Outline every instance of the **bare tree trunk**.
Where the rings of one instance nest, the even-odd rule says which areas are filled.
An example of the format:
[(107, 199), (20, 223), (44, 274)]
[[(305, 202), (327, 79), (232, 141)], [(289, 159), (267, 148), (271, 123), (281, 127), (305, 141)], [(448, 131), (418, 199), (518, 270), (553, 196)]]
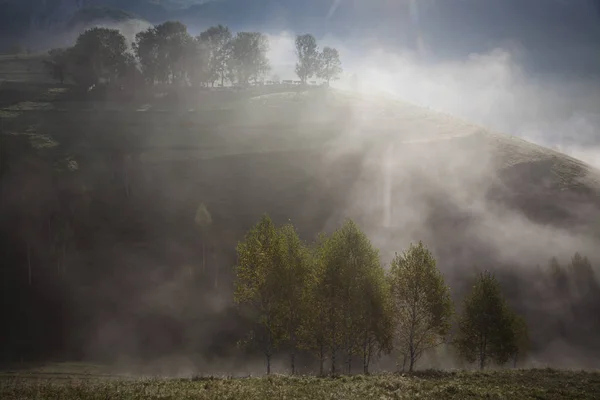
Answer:
[(271, 354), (266, 354), (267, 364), (267, 375), (270, 375), (271, 371)]
[(215, 289), (218, 289), (219, 274), (219, 270), (220, 268), (218, 263), (216, 262), (214, 262), (214, 258), (213, 256), (213, 261), (215, 268)]
[(320, 347), (320, 355), (319, 353), (320, 359), (320, 376), (324, 376), (324, 365), (325, 353), (323, 344), (321, 344)]
[(331, 375), (335, 376), (336, 374), (336, 349), (334, 348), (332, 348), (331, 353)]
[(351, 352), (348, 352), (348, 358), (347, 362), (348, 366), (348, 370), (347, 371), (350, 376), (352, 369), (352, 356)]
[(63, 243), (62, 250), (62, 269), (63, 275), (66, 275), (67, 265), (66, 261), (67, 255), (67, 244), (65, 243)]
[(205, 256), (205, 244), (203, 239), (201, 240), (202, 244), (202, 272), (204, 276), (205, 274), (206, 269)]
[(296, 352), (292, 351), (291, 356), (291, 374), (294, 375), (295, 375), (295, 353)]
[(29, 242), (27, 242), (27, 254), (28, 272), (28, 283), (31, 287), (32, 281), (32, 269), (31, 265), (30, 248)]

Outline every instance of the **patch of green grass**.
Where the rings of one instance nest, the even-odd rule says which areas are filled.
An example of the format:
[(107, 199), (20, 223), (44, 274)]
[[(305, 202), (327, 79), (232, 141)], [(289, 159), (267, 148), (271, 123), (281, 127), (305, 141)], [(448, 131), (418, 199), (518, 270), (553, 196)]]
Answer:
[(331, 378), (277, 376), (258, 378), (136, 379), (109, 379), (98, 377), (94, 379), (77, 377), (62, 379), (38, 377), (34, 379), (20, 375), (5, 377), (0, 388), (0, 398), (29, 399), (54, 398), (67, 399), (243, 399), (247, 400), (260, 399), (389, 399), (517, 399), (598, 399), (600, 395), (600, 372), (575, 372), (548, 370), (521, 370), (516, 371), (468, 372), (428, 372), (411, 375), (385, 374), (380, 375)]

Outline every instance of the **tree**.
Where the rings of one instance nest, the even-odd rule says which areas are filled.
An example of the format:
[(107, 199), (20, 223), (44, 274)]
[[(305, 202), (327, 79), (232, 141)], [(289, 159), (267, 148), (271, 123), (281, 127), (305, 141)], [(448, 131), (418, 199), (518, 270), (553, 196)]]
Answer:
[(140, 62), (144, 75), (149, 83), (153, 84), (157, 81), (163, 83), (171, 84), (178, 83), (182, 84), (185, 83), (188, 73), (190, 49), (193, 41), (192, 37), (188, 34), (186, 26), (180, 22), (176, 21), (169, 21), (151, 28), (137, 34), (133, 47), (136, 56)]
[(101, 83), (109, 83), (116, 80), (123, 72), (123, 68), (127, 65), (127, 46), (126, 39), (117, 29), (97, 28), (93, 28), (84, 32), (78, 37), (75, 45), (70, 52), (74, 71), (73, 72), (74, 80), (80, 85), (86, 88)]
[(382, 355), (384, 353), (388, 354), (392, 351), (393, 345), (394, 320), (392, 299), (390, 295), (390, 288), (385, 276), (384, 268), (380, 266), (370, 270), (367, 276), (363, 290), (363, 298), (364, 306), (362, 309), (362, 330), (358, 332), (360, 335), (361, 354), (363, 359), (363, 373), (368, 374), (371, 361)]
[(513, 321), (513, 329), (515, 336), (515, 344), (513, 352), (513, 367), (516, 368), (518, 361), (523, 357), (524, 357), (529, 349), (529, 344), (530, 342), (527, 324), (524, 318), (514, 313), (512, 323)]
[(494, 275), (486, 271), (478, 276), (470, 294), (464, 300), (463, 311), (459, 321), (459, 327), (456, 342), (459, 352), (467, 361), (472, 362), (478, 361), (480, 369), (484, 369), (490, 359), (501, 365), (507, 362), (515, 352), (516, 344), (516, 336), (513, 323), (514, 315), (503, 298), (500, 287)]
[(311, 34), (306, 34), (302, 35), (298, 35), (295, 40), (296, 52), (298, 59), (295, 69), (296, 73), (304, 85), (308, 81), (306, 80), (317, 74), (319, 67), (319, 54), (316, 39)]
[(328, 47), (324, 47), (322, 51), (319, 56), (319, 67), (317, 75), (320, 78), (326, 80), (328, 86), (331, 80), (335, 80), (338, 79), (343, 70), (341, 66), (341, 63), (337, 49)]
[(306, 301), (306, 309), (311, 311), (305, 314), (298, 332), (299, 344), (300, 348), (310, 351), (318, 357), (320, 362), (320, 376), (324, 376), (324, 363), (327, 356), (330, 325), (328, 319), (329, 315), (328, 298), (327, 288), (323, 285), (326, 271), (324, 260), (326, 244), (328, 238), (325, 234), (320, 234), (315, 245), (309, 250), (310, 256), (309, 255), (310, 270), (312, 273), (307, 276), (306, 286), (306, 290), (308, 294)]
[(266, 358), (267, 364), (267, 374), (271, 373), (271, 358), (275, 349), (285, 337), (285, 331), (278, 314), (281, 306), (279, 297), (281, 285), (277, 271), (283, 258), (284, 250), (272, 220), (266, 215), (247, 234), (244, 241), (239, 243), (237, 247), (238, 262), (235, 268), (236, 277), (234, 295), (234, 301), (244, 316), (250, 320), (252, 327), (248, 334), (248, 342), (258, 345)]
[(449, 289), (445, 284), (443, 276), (437, 267), (435, 258), (421, 241), (416, 246), (411, 244), (408, 250), (401, 255), (396, 255), (392, 262), (389, 276), (396, 324), (396, 339), (400, 353), (404, 358), (404, 362), (409, 361), (409, 371), (412, 372), (417, 361), (425, 351), (443, 344), (451, 326), (451, 320), (453, 313), (453, 306)]
[(275, 267), (280, 291), (278, 295), (279, 301), (278, 318), (285, 330), (285, 336), (291, 348), (291, 373), (295, 374), (296, 369), (295, 360), (296, 350), (299, 345), (300, 332), (306, 313), (310, 311), (307, 307), (310, 294), (309, 280), (311, 272), (310, 254), (308, 249), (300, 239), (293, 225), (288, 224), (278, 229), (278, 236), (282, 243), (283, 257), (282, 262)]
[(208, 75), (213, 85), (215, 80), (220, 79), (221, 85), (222, 87), (227, 76), (227, 68), (231, 54), (231, 45), (232, 35), (229, 28), (221, 25), (210, 27), (210, 28), (200, 34), (197, 39), (199, 43), (205, 46), (207, 50), (208, 60)]
[(364, 291), (369, 285), (369, 278), (380, 265), (378, 252), (372, 245), (366, 236), (353, 221), (347, 220), (342, 227), (321, 243), (320, 255), (323, 266), (319, 289), (324, 305), (327, 324), (327, 346), (330, 352), (331, 368), (331, 375), (337, 374), (336, 356), (339, 350), (345, 350), (347, 369), (351, 373), (353, 356), (362, 352), (361, 340), (363, 336), (359, 333), (364, 333), (370, 330), (369, 318), (364, 315), (372, 311), (367, 303), (363, 301)]
[(229, 60), (229, 67), (231, 74), (237, 78), (237, 82), (243, 85), (247, 85), (250, 81), (257, 82), (270, 70), (269, 61), (267, 57), (267, 53), (269, 49), (269, 43), (268, 39), (264, 34), (256, 32), (239, 32), (231, 42), (231, 57)]
[(68, 66), (69, 58), (69, 52), (67, 49), (58, 48), (52, 49), (48, 52), (49, 58), (48, 60), (44, 60), (44, 64), (48, 72), (53, 79), (58, 80), (62, 85), (66, 78)]

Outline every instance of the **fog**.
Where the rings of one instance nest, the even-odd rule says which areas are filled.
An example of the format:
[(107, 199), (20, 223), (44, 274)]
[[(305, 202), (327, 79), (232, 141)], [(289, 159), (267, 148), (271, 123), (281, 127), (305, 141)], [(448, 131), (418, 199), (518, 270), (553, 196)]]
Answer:
[[(333, 86), (350, 99), (348, 113), (337, 120), (342, 134), (323, 149), (323, 166), (302, 166), (311, 170), (313, 179), (330, 191), (343, 173), (329, 169), (347, 154), (361, 152), (356, 174), (332, 212), (312, 227), (302, 217), (302, 213), (321, 211), (318, 198), (305, 199), (316, 204), (313, 210), (305, 204), (281, 204), (305, 231), (334, 230), (346, 216), (355, 218), (381, 252), (381, 261), (387, 263), (412, 242), (422, 240), (432, 249), (455, 294), (464, 294), (465, 278), (477, 268), (516, 269), (520, 282), (529, 282), (535, 267), (556, 255), (564, 265), (576, 250), (596, 261), (600, 260), (596, 237), (584, 223), (599, 217), (598, 206), (560, 196), (544, 187), (552, 166), (544, 162), (556, 155), (517, 141), (506, 142), (515, 158), (536, 155), (541, 161), (534, 171), (518, 170), (507, 183), (497, 179), (503, 165), (487, 135), (491, 131), (509, 134), (563, 152), (600, 168), (600, 82), (597, 77), (534, 74), (522, 66), (527, 50), (514, 43), (473, 54), (461, 60), (433, 61), (426, 43), (422, 40), (417, 51), (391, 51), (370, 38), (359, 45), (360, 51), (339, 38), (328, 36), (319, 39), (320, 46), (335, 46), (340, 52), (345, 72)], [(129, 267), (120, 272), (119, 279), (109, 278), (91, 288), (75, 288), (74, 294), (93, 289), (92, 306), (98, 305), (85, 333), (85, 356), (95, 360), (123, 354), (139, 356), (180, 346), (185, 349), (143, 362), (125, 357), (115, 360), (126, 370), (145, 373), (187, 376), (200, 372), (218, 374), (262, 374), (263, 360), (231, 348), (206, 358), (201, 353), (239, 332), (238, 321), (231, 316), (231, 287), (212, 292), (212, 280), (200, 293), (188, 271), (196, 269), (197, 243), (165, 243), (164, 255), (155, 249), (134, 250), (126, 243), (105, 252), (106, 262)], [(531, 326), (531, 337), (545, 337), (545, 347), (536, 349), (525, 366), (593, 367), (595, 358), (560, 337), (546, 321)], [(557, 304), (545, 281), (522, 289), (509, 288), (526, 314), (569, 318), (573, 315), (565, 304)], [(150, 186), (158, 192), (166, 193), (167, 201), (141, 206), (180, 210), (205, 195), (197, 188), (167, 169)], [(284, 79), (295, 79), (294, 33), (270, 34), (272, 74)], [(218, 192), (233, 205), (227, 212), (240, 219), (251, 213), (237, 208), (228, 195), (248, 196), (244, 203), (260, 202), (261, 212), (266, 212), (274, 188), (268, 187), (261, 194), (257, 178), (253, 192)], [(208, 179), (200, 166), (186, 171), (191, 179), (221, 181), (221, 186), (243, 186), (244, 181), (229, 170), (208, 169)], [(451, 351), (444, 348), (419, 366), (460, 367)], [(329, 108), (308, 107), (299, 124), (329, 119)], [(118, 27), (130, 41), (147, 24), (132, 22), (126, 25), (98, 24), (107, 27)], [(551, 205), (549, 213), (571, 207), (567, 223), (556, 223), (552, 214), (537, 215), (535, 209)], [(213, 262), (222, 270), (231, 270), (231, 256)], [(274, 370), (284, 372), (287, 367), (285, 358), (275, 360)], [(56, 40), (71, 43), (82, 27)], [(275, 113), (270, 109), (255, 118), (268, 120)], [(593, 347), (598, 338), (583, 335)], [(166, 232), (174, 242), (179, 232)], [(243, 223), (228, 221), (237, 230)], [(394, 364), (389, 357), (380, 366)], [(311, 132), (298, 131), (310, 140)], [(291, 201), (292, 194), (278, 201)], [(138, 321), (149, 318), (147, 325)]]
[[(371, 47), (366, 53), (358, 52), (347, 46), (346, 42), (331, 36), (320, 39), (320, 46), (332, 46), (340, 49), (345, 71), (342, 78), (333, 86), (367, 92), (382, 92), (398, 97), (412, 103), (447, 113), (496, 131), (520, 137), (538, 144), (564, 152), (600, 168), (600, 72), (595, 76), (583, 76), (577, 77), (554, 74), (534, 74), (526, 71), (522, 64), (528, 51), (514, 41), (505, 48), (495, 47), (484, 53), (474, 53), (460, 61), (429, 61), (427, 46), (422, 42), (420, 51), (388, 51), (374, 40), (364, 39), (367, 44), (360, 47)], [(271, 50), (270, 55), (275, 72), (284, 79), (294, 79), (294, 35), (288, 31), (277, 35), (270, 35)]]

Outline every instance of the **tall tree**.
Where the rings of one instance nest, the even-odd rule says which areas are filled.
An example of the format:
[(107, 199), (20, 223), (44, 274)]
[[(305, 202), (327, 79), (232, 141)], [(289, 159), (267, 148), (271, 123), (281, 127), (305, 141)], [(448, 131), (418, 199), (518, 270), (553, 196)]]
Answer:
[(451, 326), (453, 307), (449, 289), (445, 284), (443, 276), (437, 267), (435, 258), (421, 241), (416, 245), (411, 244), (408, 250), (393, 259), (389, 276), (396, 319), (396, 334), (397, 346), (404, 360), (409, 362), (409, 371), (412, 372), (417, 361), (426, 350), (436, 347), (444, 343)]
[(347, 371), (351, 373), (353, 356), (362, 353), (361, 336), (355, 333), (368, 331), (368, 319), (364, 317), (365, 313), (365, 303), (363, 299), (364, 289), (368, 286), (369, 277), (375, 269), (380, 268), (378, 251), (374, 248), (366, 236), (353, 221), (347, 220), (341, 228), (337, 230), (326, 240), (322, 244), (322, 260), (324, 269), (320, 283), (325, 302), (328, 325), (328, 347), (330, 354), (332, 376), (337, 373), (337, 353), (341, 350), (345, 351)]
[(320, 364), (320, 376), (324, 376), (325, 371), (324, 364), (327, 357), (329, 338), (329, 306), (328, 302), (329, 294), (324, 284), (324, 280), (326, 271), (324, 260), (326, 245), (328, 238), (325, 234), (320, 234), (315, 245), (310, 250), (309, 262), (311, 266), (310, 270), (312, 273), (307, 276), (307, 290), (308, 296), (306, 300), (306, 306), (308, 311), (304, 316), (299, 331), (299, 347), (309, 351), (318, 357)]
[(271, 373), (271, 358), (275, 349), (285, 337), (285, 330), (280, 319), (280, 292), (281, 284), (277, 270), (280, 266), (284, 256), (284, 248), (272, 221), (266, 214), (247, 234), (244, 241), (240, 242), (237, 247), (238, 262), (235, 268), (235, 283), (234, 300), (243, 315), (250, 320), (252, 327), (248, 334), (248, 342), (258, 345), (266, 358), (267, 364), (267, 374)]
[(71, 52), (71, 59), (74, 71), (73, 76), (76, 82), (86, 88), (101, 82), (109, 83), (117, 79), (123, 72), (127, 64), (127, 46), (126, 39), (117, 29), (97, 28), (93, 28), (81, 34), (77, 39), (76, 43)]
[(513, 317), (513, 330), (515, 334), (515, 344), (513, 352), (513, 367), (516, 368), (517, 362), (523, 358), (527, 353), (529, 349), (530, 341), (528, 329), (525, 319), (521, 316), (514, 314)]
[(231, 45), (232, 35), (229, 29), (221, 24), (210, 28), (200, 34), (198, 38), (199, 43), (200, 43), (206, 47), (208, 56), (208, 75), (213, 85), (215, 80), (219, 79), (222, 87), (224, 84), (225, 79), (227, 76), (227, 68), (231, 55)]
[(385, 276), (384, 268), (380, 267), (371, 269), (367, 275), (363, 289), (363, 306), (361, 316), (361, 329), (357, 332), (360, 336), (360, 350), (363, 360), (363, 373), (368, 375), (370, 363), (384, 353), (390, 353), (393, 347), (394, 320), (392, 299), (390, 295), (390, 288)]
[(319, 78), (324, 79), (329, 86), (331, 80), (335, 80), (338, 79), (343, 70), (341, 66), (341, 62), (339, 57), (339, 53), (337, 49), (329, 47), (325, 47), (322, 51), (319, 56), (319, 67), (317, 75)]
[(185, 84), (187, 77), (188, 57), (190, 53), (190, 47), (193, 41), (192, 37), (189, 34), (185, 25), (177, 21), (168, 21), (164, 23), (148, 29), (137, 34), (133, 48), (148, 82), (154, 84), (155, 81), (172, 84), (176, 83)]
[(280, 284), (278, 296), (279, 300), (278, 318), (285, 331), (286, 338), (291, 348), (291, 373), (295, 375), (296, 367), (295, 360), (296, 350), (299, 346), (300, 331), (308, 309), (308, 299), (310, 295), (310, 278), (312, 266), (309, 251), (305, 244), (301, 241), (293, 225), (288, 224), (278, 229), (278, 236), (282, 243), (283, 258), (276, 268), (277, 279)]
[(232, 75), (236, 77), (238, 84), (246, 85), (250, 82), (259, 82), (271, 68), (267, 56), (269, 49), (269, 43), (268, 38), (264, 34), (257, 32), (240, 32), (231, 40), (231, 56), (229, 60), (229, 65)]
[(307, 80), (316, 74), (319, 69), (319, 53), (317, 43), (315, 37), (310, 34), (306, 34), (302, 35), (298, 35), (295, 40), (296, 52), (298, 59), (295, 69), (296, 73), (303, 84), (306, 84)]
[(470, 294), (465, 297), (462, 314), (459, 320), (459, 327), (457, 337), (455, 342), (461, 355), (469, 362), (478, 361), (480, 369), (484, 369), (491, 359), (500, 365), (506, 363), (515, 352), (516, 342), (516, 336), (513, 323), (514, 315), (506, 303), (501, 293), (500, 285), (492, 273), (485, 271), (478, 276)]

